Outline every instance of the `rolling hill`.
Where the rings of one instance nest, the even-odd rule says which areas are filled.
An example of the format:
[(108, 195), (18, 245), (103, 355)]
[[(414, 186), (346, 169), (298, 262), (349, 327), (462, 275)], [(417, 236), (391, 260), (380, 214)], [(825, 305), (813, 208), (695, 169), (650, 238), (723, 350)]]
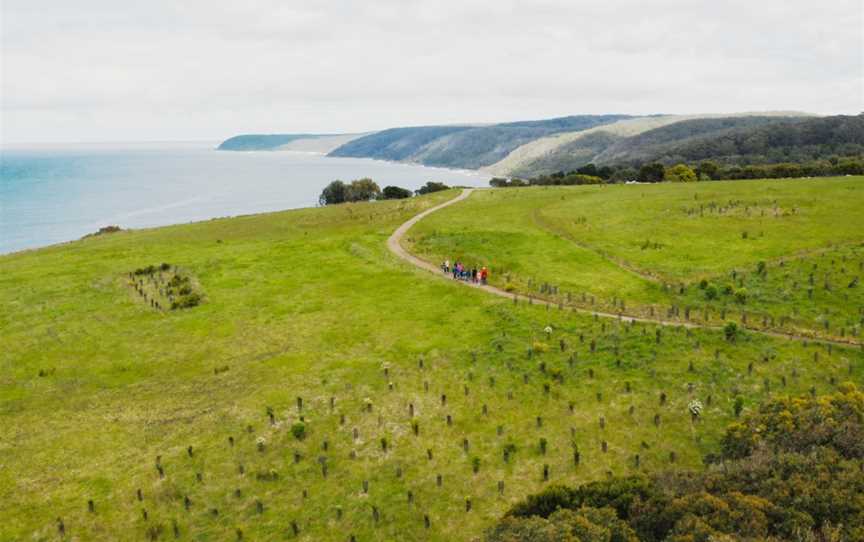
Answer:
[[(861, 250), (861, 177), (836, 179), (483, 190), (425, 218), (408, 231), (404, 247), (436, 264), (446, 258), (490, 265), (493, 283), (521, 294), (516, 303), (412, 267), (386, 250), (386, 239), (405, 221), (455, 196), (454, 190), (401, 200), (331, 206), (108, 234), (0, 258), (0, 328), (0, 539), (155, 540), (477, 540), (511, 506), (555, 483), (575, 485), (619, 475), (649, 475), (671, 466), (701, 471), (705, 455), (717, 452), (728, 424), (770, 398), (835, 392), (844, 380), (864, 383), (864, 351), (843, 341), (861, 341)], [(160, 304), (174, 286), (189, 287), (201, 303), (174, 310)], [(593, 316), (590, 307), (665, 318), (664, 324)], [(835, 342), (790, 339), (781, 332), (789, 328)], [(721, 291), (710, 300), (705, 291), (729, 283), (745, 300)], [(699, 423), (693, 423), (689, 406), (696, 398), (704, 404)], [(528, 302), (523, 293), (553, 301), (551, 306)], [(731, 332), (719, 326), (725, 320), (742, 324)]]
[(625, 115), (581, 115), (543, 120), (506, 123), (483, 126), (453, 126), (398, 128), (369, 135), (353, 141), (334, 150), (330, 156), (369, 157), (390, 160), (409, 161), (431, 166), (475, 169), (495, 163), (523, 144), (538, 138), (552, 134), (587, 129), (632, 117)]
[[(505, 159), (489, 168), (493, 173), (527, 177), (559, 171), (574, 170), (589, 163), (600, 165), (636, 165), (652, 161), (671, 163), (692, 161), (701, 152), (703, 158), (718, 158), (730, 149), (728, 139), (737, 137), (740, 143), (749, 139), (751, 143), (758, 138), (755, 134), (778, 134), (799, 123), (805, 123), (797, 129), (808, 130), (809, 123), (821, 120), (805, 116), (778, 113), (770, 115), (746, 114), (731, 116), (669, 116), (646, 119), (635, 119), (593, 129), (535, 141), (515, 151)], [(728, 156), (728, 160), (736, 160), (737, 156)]]

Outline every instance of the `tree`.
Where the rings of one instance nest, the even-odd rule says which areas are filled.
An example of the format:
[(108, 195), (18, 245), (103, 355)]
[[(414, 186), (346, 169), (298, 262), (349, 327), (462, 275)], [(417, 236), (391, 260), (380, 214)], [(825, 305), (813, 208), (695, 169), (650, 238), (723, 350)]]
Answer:
[(639, 172), (631, 167), (624, 167), (615, 170), (610, 179), (617, 182), (627, 182), (636, 180), (639, 176)]
[(719, 165), (715, 162), (710, 160), (705, 160), (700, 162), (696, 170), (699, 177), (705, 176), (709, 179), (714, 180), (718, 178)]
[(422, 187), (415, 192), (419, 195), (423, 195), (440, 191), (448, 190), (450, 187), (443, 183), (437, 182), (429, 181)]
[(600, 177), (605, 180), (609, 180), (613, 175), (616, 170), (609, 166), (601, 166), (597, 171), (596, 175)]
[(381, 189), (371, 178), (362, 178), (351, 182), (346, 188), (345, 200), (353, 202), (368, 201), (377, 199), (381, 194)]
[(412, 197), (413, 192), (407, 189), (395, 186), (388, 186), (383, 189), (382, 195), (384, 200), (391, 199), (403, 199)]
[(346, 185), (340, 180), (335, 180), (326, 186), (319, 197), (319, 204), (323, 205), (327, 205), (343, 203), (345, 201)]
[(679, 164), (665, 171), (664, 180), (668, 182), (693, 182), (697, 181), (697, 175), (691, 168), (683, 164)]
[(592, 163), (590, 163), (577, 169), (576, 173), (595, 177), (599, 176), (597, 167)]
[(665, 167), (659, 163), (655, 162), (653, 163), (645, 164), (640, 169), (638, 175), (638, 180), (641, 182), (653, 183), (663, 181), (665, 174)]

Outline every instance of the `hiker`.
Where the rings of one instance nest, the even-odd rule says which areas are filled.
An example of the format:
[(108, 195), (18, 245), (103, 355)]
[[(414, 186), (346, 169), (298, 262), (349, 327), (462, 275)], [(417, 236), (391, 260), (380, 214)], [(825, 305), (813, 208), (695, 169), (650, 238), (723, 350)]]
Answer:
[(486, 266), (481, 267), (480, 275), (480, 279), (482, 284), (485, 285), (487, 284), (488, 270)]
[(471, 269), (471, 282), (474, 283), (478, 283), (477, 270), (476, 266)]
[(460, 265), (458, 261), (456, 262), (455, 262), (452, 268), (452, 271), (453, 279), (456, 279), (457, 277), (459, 265)]
[(444, 271), (445, 273), (449, 273), (450, 264), (450, 260), (448, 259), (446, 259), (444, 263)]

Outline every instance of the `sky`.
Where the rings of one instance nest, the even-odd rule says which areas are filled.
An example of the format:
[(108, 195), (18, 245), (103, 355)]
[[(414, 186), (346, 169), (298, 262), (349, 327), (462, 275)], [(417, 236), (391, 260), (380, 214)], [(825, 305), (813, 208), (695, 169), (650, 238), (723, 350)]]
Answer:
[(723, 113), (770, 110), (791, 110), (825, 114), (856, 114), (864, 110), (864, 6), (860, 0), (548, 0), (532, 1), (488, 0), (271, 0), (260, 1), (0, 0), (0, 143), (220, 140), (238, 133), (348, 133), (422, 124), (479, 123), (546, 118), (576, 114)]

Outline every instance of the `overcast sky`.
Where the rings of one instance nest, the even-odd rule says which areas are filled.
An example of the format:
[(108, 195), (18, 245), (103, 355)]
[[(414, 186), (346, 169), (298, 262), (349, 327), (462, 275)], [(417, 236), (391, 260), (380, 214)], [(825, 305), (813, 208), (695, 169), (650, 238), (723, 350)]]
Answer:
[(545, 0), (541, 1), (475, 0), (236, 1), (2, 0), (2, 112), (0, 142), (77, 141), (218, 140), (240, 132), (356, 132), (406, 125), (534, 119), (585, 113), (690, 113), (783, 110), (854, 114), (864, 109), (864, 17), (861, 0)]

